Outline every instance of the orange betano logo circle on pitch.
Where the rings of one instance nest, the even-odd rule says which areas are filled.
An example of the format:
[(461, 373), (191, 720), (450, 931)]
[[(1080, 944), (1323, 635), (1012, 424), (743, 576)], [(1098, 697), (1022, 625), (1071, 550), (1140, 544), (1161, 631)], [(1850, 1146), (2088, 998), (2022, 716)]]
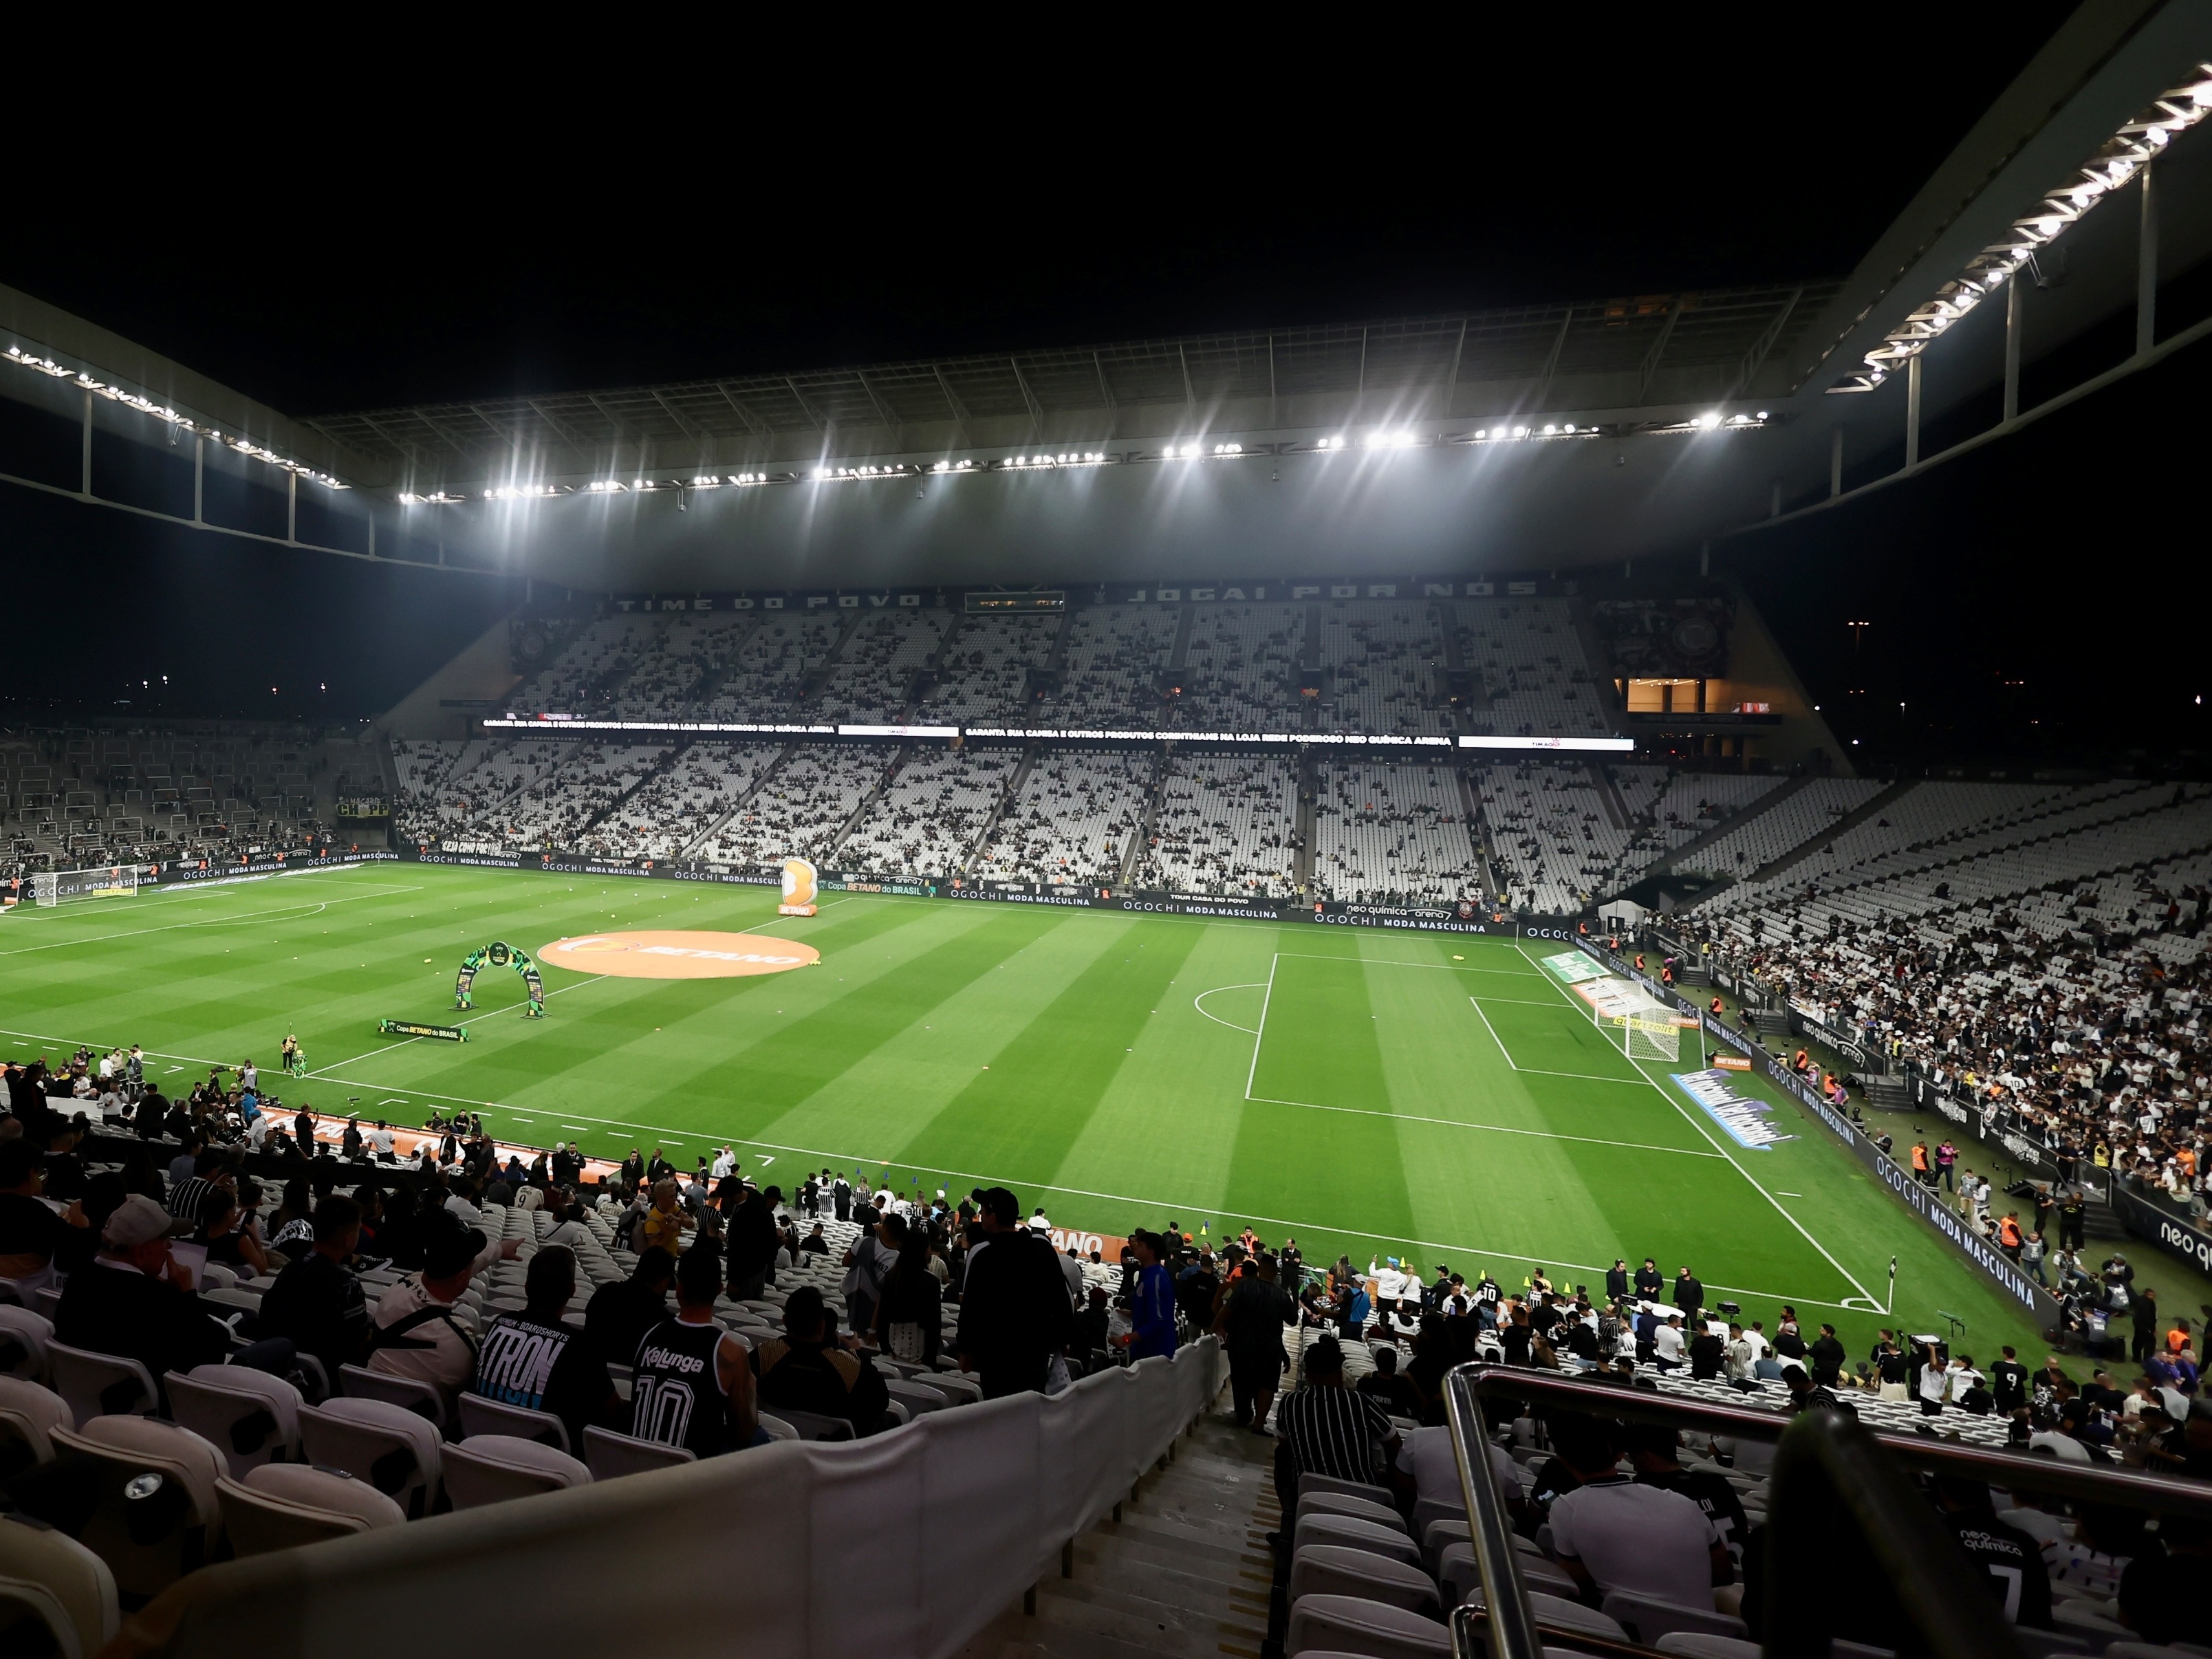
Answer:
[(768, 936), (705, 931), (643, 931), (603, 933), (563, 939), (544, 946), (538, 954), (541, 962), (582, 972), (615, 976), (674, 979), (745, 976), (781, 972), (817, 963), (821, 953), (810, 945)]

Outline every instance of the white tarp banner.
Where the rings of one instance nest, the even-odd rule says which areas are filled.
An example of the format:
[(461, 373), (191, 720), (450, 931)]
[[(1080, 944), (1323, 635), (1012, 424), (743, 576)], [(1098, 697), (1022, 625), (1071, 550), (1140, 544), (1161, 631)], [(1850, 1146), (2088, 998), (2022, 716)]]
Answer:
[(217, 1565), (188, 1576), (127, 1624), (113, 1651), (224, 1659), (243, 1653), (314, 1653), (318, 1659), (389, 1659), (402, 1607), (428, 1617), (439, 1650), (626, 1651), (636, 1643), (642, 1609), (681, 1609), (685, 1651), (843, 1658), (882, 1652), (946, 1659), (1048, 1571), (1056, 1571), (1060, 1547), (1104, 1516), (1218, 1391), (1226, 1373), (1217, 1341), (1207, 1336), (1176, 1355), (1085, 1377), (1055, 1397), (1030, 1395), (925, 1414), (890, 1433), (854, 1443), (783, 1443), (678, 1468), (627, 1477)]

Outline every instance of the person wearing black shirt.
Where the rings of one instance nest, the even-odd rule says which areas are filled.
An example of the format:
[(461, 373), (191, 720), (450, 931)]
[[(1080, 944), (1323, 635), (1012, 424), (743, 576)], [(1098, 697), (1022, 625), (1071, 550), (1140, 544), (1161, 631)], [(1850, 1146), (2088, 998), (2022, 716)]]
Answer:
[(1517, 1305), (1513, 1308), (1509, 1319), (1500, 1323), (1498, 1333), (1508, 1364), (1526, 1365), (1530, 1364), (1534, 1339), (1536, 1334), (1525, 1308)]
[(654, 1325), (641, 1340), (633, 1360), (634, 1378), (629, 1431), (633, 1437), (688, 1449), (701, 1460), (767, 1441), (757, 1418), (756, 1384), (746, 1346), (714, 1319), (714, 1304), (724, 1287), (722, 1261), (711, 1249), (686, 1250), (675, 1273), (678, 1311)]
[(2008, 1624), (2040, 1629), (2052, 1629), (2051, 1581), (2038, 1544), (2028, 1534), (1996, 1518), (1988, 1486), (1980, 1480), (1943, 1475), (1934, 1481), (1934, 1493), (1945, 1525), (1977, 1569), (1985, 1573), (1992, 1595), (2000, 1602)]
[(1724, 1364), (1726, 1344), (1722, 1337), (1713, 1333), (1709, 1325), (1701, 1323), (1689, 1344), (1688, 1350), (1692, 1380), (1711, 1380), (1719, 1377)]
[(727, 1249), (731, 1295), (738, 1301), (760, 1298), (776, 1252), (777, 1238), (771, 1198), (749, 1185), (741, 1188), (742, 1198), (728, 1221)]
[(1629, 1292), (1630, 1279), (1625, 1259), (1618, 1259), (1606, 1274), (1606, 1295), (1608, 1304), (1616, 1304), (1626, 1298)]
[(1073, 1308), (1059, 1260), (1048, 1237), (1022, 1225), (1018, 1198), (1005, 1188), (988, 1189), (979, 1224), (984, 1236), (970, 1249), (963, 1280), (957, 1346), (962, 1370), (977, 1370), (986, 1399), (1044, 1389), (1050, 1358), (1064, 1350), (1073, 1334)]
[(2002, 1358), (1990, 1367), (1990, 1382), (1996, 1411), (2008, 1416), (2028, 1404), (2028, 1369), (2017, 1360), (2014, 1347), (2008, 1346), (2002, 1349)]
[(1810, 1359), (1813, 1379), (1820, 1386), (1833, 1388), (1838, 1382), (1847, 1356), (1832, 1325), (1824, 1323), (1820, 1328), (1820, 1334), (1809, 1346), (1807, 1356)]
[(562, 1420), (572, 1455), (580, 1452), (586, 1426), (616, 1427), (620, 1402), (602, 1357), (581, 1330), (562, 1317), (575, 1288), (574, 1256), (567, 1246), (550, 1244), (539, 1247), (526, 1273), (524, 1313), (498, 1316), (484, 1328), (470, 1391), (482, 1397), (529, 1410), (544, 1412)]
[(1257, 1263), (1247, 1261), (1240, 1267), (1214, 1321), (1214, 1328), (1222, 1337), (1230, 1364), (1233, 1407), (1237, 1424), (1265, 1435), (1267, 1417), (1279, 1388), (1285, 1363), (1282, 1331), (1296, 1316), (1295, 1306), (1278, 1285), (1261, 1277)]
[(645, 1334), (667, 1316), (666, 1297), (675, 1273), (675, 1258), (666, 1250), (656, 1245), (641, 1253), (630, 1279), (603, 1284), (590, 1297), (585, 1312), (585, 1332), (600, 1358), (628, 1363)]
[(48, 1283), (55, 1268), (69, 1272), (73, 1262), (56, 1258), (64, 1254), (70, 1231), (83, 1232), (87, 1224), (81, 1206), (73, 1205), (67, 1220), (41, 1199), (46, 1155), (20, 1138), (0, 1145), (0, 1278), (18, 1287), (19, 1296)]
[(2118, 1596), (2121, 1617), (2143, 1644), (2202, 1643), (2205, 1628), (2203, 1586), (2212, 1580), (2212, 1522), (2194, 1516), (2170, 1515), (2160, 1517), (2159, 1535), (2166, 1548), (2163, 1554), (2143, 1553), (2134, 1556), (2122, 1575)]
[(878, 1433), (884, 1425), (889, 1394), (884, 1380), (854, 1336), (834, 1340), (831, 1324), (818, 1289), (803, 1285), (793, 1292), (785, 1305), (785, 1338), (762, 1342), (754, 1353), (761, 1406), (772, 1413), (778, 1406), (847, 1420), (858, 1437)]
[(647, 1166), (641, 1152), (635, 1146), (620, 1165), (619, 1179), (623, 1188), (634, 1189), (644, 1182)]
[(1108, 1355), (1110, 1318), (1109, 1299), (1104, 1287), (1094, 1285), (1089, 1288), (1087, 1306), (1075, 1316), (1076, 1336), (1073, 1346), (1075, 1351), (1088, 1361), (1094, 1357), (1103, 1358)]
[(1663, 1291), (1663, 1281), (1653, 1258), (1646, 1256), (1634, 1277), (1635, 1295), (1641, 1300), (1657, 1300)]
[[(67, 1346), (140, 1361), (159, 1382), (169, 1371), (223, 1361), (229, 1351), (228, 1328), (201, 1310), (184, 1270), (170, 1254), (168, 1233), (172, 1218), (151, 1200), (136, 1194), (125, 1198), (103, 1230), (103, 1249), (92, 1264), (70, 1276), (54, 1317), (54, 1336)], [(281, 1374), (291, 1368), (294, 1354), (289, 1343), (273, 1342), (245, 1351), (240, 1361)], [(143, 1407), (143, 1401), (118, 1400), (113, 1408), (119, 1413)]]
[(1737, 1492), (1724, 1476), (1711, 1469), (1685, 1470), (1678, 1462), (1678, 1431), (1664, 1425), (1633, 1425), (1627, 1426), (1627, 1455), (1636, 1471), (1634, 1483), (1677, 1492), (1698, 1503), (1733, 1559), (1741, 1565), (1744, 1543), (1748, 1529), (1745, 1511)]
[(362, 1224), (362, 1206), (344, 1195), (334, 1194), (318, 1204), (313, 1213), (314, 1246), (279, 1273), (263, 1297), (254, 1330), (258, 1336), (289, 1338), (299, 1353), (313, 1356), (323, 1368), (325, 1380), (335, 1388), (342, 1364), (365, 1363), (373, 1327), (360, 1281), (347, 1266), (358, 1249)]
[(1686, 1266), (1681, 1267), (1673, 1287), (1674, 1304), (1682, 1313), (1686, 1322), (1693, 1320), (1703, 1305), (1704, 1287)]
[(674, 1166), (667, 1161), (660, 1148), (656, 1147), (655, 1152), (647, 1164), (646, 1171), (647, 1181), (653, 1183), (674, 1176), (675, 1172)]
[(1418, 1420), (1421, 1414), (1423, 1402), (1409, 1380), (1397, 1372), (1398, 1352), (1395, 1348), (1385, 1347), (1376, 1350), (1373, 1356), (1375, 1370), (1358, 1382), (1354, 1391), (1374, 1401), (1391, 1415)]

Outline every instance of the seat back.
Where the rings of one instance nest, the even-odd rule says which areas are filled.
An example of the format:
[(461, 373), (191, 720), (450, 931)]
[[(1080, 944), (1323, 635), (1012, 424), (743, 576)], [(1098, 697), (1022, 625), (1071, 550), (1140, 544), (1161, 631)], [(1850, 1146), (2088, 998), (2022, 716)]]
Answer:
[(1324, 1474), (1310, 1472), (1300, 1474), (1296, 1495), (1300, 1498), (1314, 1492), (1334, 1493), (1363, 1498), (1386, 1507), (1395, 1507), (1391, 1493), (1384, 1488), (1372, 1484), (1351, 1481)]
[[(135, 1608), (205, 1562), (220, 1533), (220, 1507), (215, 1487), (222, 1469), (218, 1454), (187, 1431), (146, 1418), (94, 1418), (81, 1433), (56, 1428), (51, 1434), (58, 1455), (79, 1458), (95, 1483), (89, 1516), (77, 1539), (107, 1564), (123, 1604)], [(115, 1425), (142, 1425), (178, 1437), (173, 1442), (151, 1434), (137, 1443), (113, 1443)]]
[(910, 1416), (945, 1409), (951, 1404), (944, 1393), (922, 1382), (886, 1379), (886, 1385), (890, 1399), (907, 1407)]
[(226, 1476), (218, 1487), (226, 1533), (235, 1555), (242, 1558), (321, 1541), (369, 1529), (368, 1523), (353, 1514), (323, 1509), (254, 1490)]
[[(96, 1553), (58, 1529), (15, 1513), (0, 1515), (0, 1578), (39, 1588), (67, 1623), (73, 1637), (76, 1652), (89, 1659), (115, 1637), (121, 1622), (117, 1587), (112, 1570)], [(0, 1646), (22, 1651), (16, 1639), (0, 1628)], [(73, 1650), (58, 1638), (55, 1645), (66, 1654)], [(51, 1630), (54, 1628), (50, 1613), (42, 1613)]]
[(1300, 1599), (1291, 1608), (1284, 1652), (1290, 1656), (1317, 1651), (1366, 1656), (1368, 1659), (1446, 1659), (1453, 1652), (1449, 1630), (1443, 1624), (1407, 1609), (1364, 1598), (1329, 1594), (1310, 1594)]
[(1295, 1523), (1293, 1532), (1294, 1549), (1319, 1543), (1365, 1550), (1372, 1553), (1418, 1566), (1420, 1560), (1419, 1548), (1401, 1530), (1355, 1517), (1313, 1513)]
[(458, 1405), (459, 1426), (465, 1439), (486, 1435), (505, 1436), (538, 1442), (565, 1454), (570, 1451), (566, 1429), (560, 1419), (548, 1413), (514, 1406), (465, 1392), (460, 1395)]
[(407, 1518), (397, 1504), (366, 1483), (339, 1470), (301, 1463), (269, 1464), (256, 1468), (240, 1484), (254, 1492), (298, 1506), (349, 1516), (369, 1529), (403, 1525)]
[(393, 1499), (413, 1519), (429, 1512), (439, 1490), (442, 1468), (440, 1436), (435, 1427), (415, 1412), (385, 1401), (340, 1397), (300, 1412), (302, 1445), (310, 1462), (344, 1471)]
[(292, 1395), (289, 1410), (260, 1389), (237, 1386), (224, 1374), (252, 1375), (245, 1367), (202, 1366), (189, 1374), (173, 1374), (167, 1379), (173, 1419), (213, 1443), (224, 1456), (229, 1475), (239, 1480), (261, 1463), (295, 1458), (299, 1450), (298, 1395), (279, 1377), (264, 1378)]
[(39, 1383), (47, 1381), (49, 1374), (48, 1348), (53, 1336), (51, 1321), (20, 1305), (0, 1304), (0, 1375), (20, 1376)]
[(758, 1415), (761, 1427), (775, 1439), (795, 1441), (802, 1437), (794, 1427), (770, 1413), (762, 1411)]
[(445, 1489), (454, 1510), (459, 1510), (589, 1483), (593, 1477), (586, 1466), (567, 1454), (530, 1439), (487, 1433), (446, 1448), (442, 1455)]
[(1759, 1659), (1761, 1650), (1759, 1645), (1746, 1640), (1687, 1632), (1676, 1632), (1657, 1638), (1654, 1644), (1659, 1652), (1688, 1656), (1688, 1659)]
[(1395, 1508), (1340, 1493), (1314, 1492), (1298, 1498), (1293, 1517), (1293, 1525), (1311, 1514), (1333, 1514), (1368, 1521), (1403, 1531), (1408, 1530)]
[(1677, 1604), (1632, 1592), (1617, 1591), (1604, 1595), (1600, 1609), (1627, 1631), (1632, 1639), (1649, 1647), (1663, 1636), (1681, 1632), (1748, 1640), (1748, 1631), (1743, 1620), (1706, 1607)]
[(1294, 1553), (1286, 1595), (1292, 1607), (1304, 1595), (1314, 1594), (1336, 1595), (1374, 1600), (1436, 1618), (1441, 1610), (1437, 1586), (1421, 1569), (1358, 1550), (1337, 1546), (1313, 1545)]
[(775, 1414), (797, 1431), (800, 1438), (815, 1441), (847, 1441), (854, 1438), (851, 1424), (846, 1419), (780, 1406), (775, 1407)]
[(338, 1383), (346, 1396), (395, 1404), (423, 1418), (441, 1430), (447, 1425), (444, 1398), (434, 1385), (416, 1379), (400, 1377), (352, 1364), (341, 1365)]
[(687, 1448), (670, 1446), (590, 1425), (585, 1431), (585, 1462), (595, 1481), (695, 1462), (696, 1456)]
[(47, 1348), (53, 1389), (67, 1401), (75, 1421), (84, 1424), (100, 1416), (129, 1414), (152, 1415), (159, 1406), (159, 1396), (151, 1372), (138, 1360), (89, 1352), (52, 1341)]
[(27, 1300), (30, 1310), (51, 1322), (57, 1313), (61, 1297), (61, 1290), (58, 1286), (46, 1285), (32, 1291)]
[(19, 1377), (0, 1376), (0, 1480), (52, 1460), (54, 1454), (50, 1437), (51, 1429), (74, 1427), (74, 1420), (67, 1405), (58, 1394), (34, 1382)]

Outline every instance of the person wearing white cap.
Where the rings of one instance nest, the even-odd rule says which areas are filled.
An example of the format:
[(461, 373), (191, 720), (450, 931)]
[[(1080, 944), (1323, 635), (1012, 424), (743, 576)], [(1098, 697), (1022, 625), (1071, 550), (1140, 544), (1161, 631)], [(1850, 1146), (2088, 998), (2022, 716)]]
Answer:
[[(185, 1271), (171, 1255), (169, 1232), (175, 1221), (163, 1206), (141, 1194), (131, 1194), (111, 1214), (101, 1233), (102, 1247), (90, 1266), (70, 1274), (55, 1315), (55, 1338), (66, 1345), (141, 1361), (158, 1381), (169, 1370), (223, 1361), (229, 1350), (229, 1331), (202, 1309)], [(283, 1376), (292, 1369), (295, 1354), (289, 1341), (276, 1340), (249, 1345), (233, 1361)]]

